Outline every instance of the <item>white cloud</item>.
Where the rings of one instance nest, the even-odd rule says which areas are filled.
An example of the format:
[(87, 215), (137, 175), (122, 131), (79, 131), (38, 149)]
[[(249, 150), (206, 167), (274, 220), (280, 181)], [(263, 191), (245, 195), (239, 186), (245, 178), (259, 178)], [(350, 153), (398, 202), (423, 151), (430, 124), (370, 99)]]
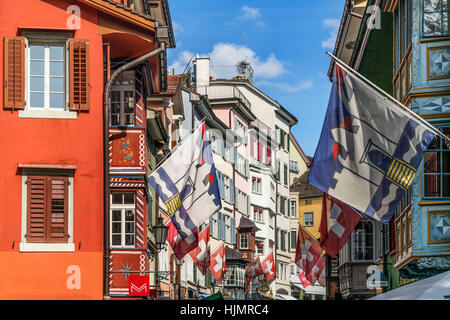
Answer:
[(258, 86), (275, 87), (285, 92), (292, 93), (309, 89), (313, 87), (313, 81), (311, 80), (305, 80), (300, 82), (296, 84), (292, 84), (284, 82), (276, 82), (272, 81), (262, 80), (263, 81), (259, 81), (255, 84)]
[(180, 33), (184, 31), (183, 27), (177, 22), (173, 20), (172, 21), (172, 26), (175, 33)]
[(340, 24), (340, 20), (339, 19), (335, 19), (327, 18), (322, 21), (322, 23), (323, 27), (327, 29), (331, 29), (329, 36), (327, 39), (323, 40), (321, 44), (324, 49), (328, 48), (329, 49), (334, 49), (336, 39)]
[[(198, 54), (202, 57), (210, 57), (211, 76), (216, 79), (220, 78), (225, 79), (230, 79), (237, 75), (236, 64), (240, 61), (245, 60), (250, 63), (254, 71), (255, 78), (264, 79), (272, 79), (277, 77), (286, 72), (285, 66), (273, 53), (264, 59), (260, 57), (251, 49), (245, 46), (231, 43), (218, 43), (213, 46), (212, 52), (205, 54)], [(168, 67), (168, 70), (171, 75), (173, 69), (175, 69), (175, 74), (182, 73), (191, 58), (195, 58), (195, 54), (189, 51), (182, 51), (179, 55)]]
[(273, 53), (266, 59), (262, 60), (254, 51), (247, 47), (230, 43), (219, 43), (214, 46), (212, 52), (208, 55), (211, 59), (211, 75), (215, 78), (231, 78), (236, 75), (236, 70), (235, 66), (239, 61), (244, 60), (249, 61), (254, 71), (254, 76), (262, 78), (274, 78), (282, 74), (286, 71), (282, 62), (277, 59)]
[(179, 74), (183, 73), (187, 65), (191, 59), (192, 58), (193, 60), (195, 56), (192, 52), (188, 51), (182, 51), (179, 55), (177, 59), (170, 65), (168, 67), (168, 74), (172, 74), (173, 71), (175, 74)]
[(241, 15), (240, 17), (243, 19), (255, 20), (259, 18), (261, 15), (261, 14), (258, 8), (254, 8), (246, 6), (243, 6), (240, 11)]

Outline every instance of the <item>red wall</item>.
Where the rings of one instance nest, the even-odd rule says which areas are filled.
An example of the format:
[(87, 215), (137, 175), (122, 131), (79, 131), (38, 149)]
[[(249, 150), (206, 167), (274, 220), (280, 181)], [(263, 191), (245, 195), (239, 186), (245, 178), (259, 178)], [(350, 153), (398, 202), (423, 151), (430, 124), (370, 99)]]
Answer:
[[(81, 8), (81, 29), (75, 31), (75, 38), (90, 39), (90, 111), (78, 113), (76, 120), (58, 119), (41, 119), (19, 118), (18, 111), (3, 110), (3, 91), (0, 92), (0, 148), (2, 155), (0, 162), (0, 299), (102, 299), (103, 199), (102, 99), (103, 86), (102, 63), (102, 40), (97, 31), (97, 11), (74, 1), (52, 0), (18, 0), (16, 1), (0, 1), (0, 35), (1, 39), (0, 56), (3, 61), (3, 36), (21, 35), (18, 27), (50, 29), (56, 28), (67, 29), (66, 22), (69, 15), (66, 11), (69, 5), (76, 4)], [(73, 241), (75, 245), (75, 253), (36, 253), (18, 252), (21, 239), (22, 173), (18, 168), (18, 163), (51, 164), (73, 164), (78, 167), (74, 172), (74, 200)], [(81, 272), (81, 289), (67, 289), (66, 281), (69, 276), (66, 271), (69, 265), (79, 265)], [(3, 62), (0, 65), (0, 82), (3, 83)]]

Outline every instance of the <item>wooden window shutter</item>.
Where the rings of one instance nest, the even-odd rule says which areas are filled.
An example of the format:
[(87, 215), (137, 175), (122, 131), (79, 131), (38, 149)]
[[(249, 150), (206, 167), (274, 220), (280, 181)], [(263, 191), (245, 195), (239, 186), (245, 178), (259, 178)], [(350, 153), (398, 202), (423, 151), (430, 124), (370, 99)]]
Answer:
[(15, 36), (13, 37), (5, 37), (4, 42), (4, 109), (25, 109), (25, 37), (19, 36)]
[(68, 183), (69, 185), (68, 177), (48, 177), (48, 186), (49, 196), (47, 197), (48, 201), (47, 220), (47, 242), (57, 243), (66, 242), (69, 236), (67, 231), (68, 209)]
[(69, 39), (69, 59), (70, 63), (69, 74), (69, 88), (70, 92), (69, 109), (73, 111), (78, 110), (84, 111), (89, 110), (89, 58), (89, 40), (81, 39)]
[(40, 176), (29, 176), (26, 182), (27, 186), (27, 232), (25, 236), (28, 242), (45, 242), (46, 236), (45, 220), (46, 216), (46, 177)]

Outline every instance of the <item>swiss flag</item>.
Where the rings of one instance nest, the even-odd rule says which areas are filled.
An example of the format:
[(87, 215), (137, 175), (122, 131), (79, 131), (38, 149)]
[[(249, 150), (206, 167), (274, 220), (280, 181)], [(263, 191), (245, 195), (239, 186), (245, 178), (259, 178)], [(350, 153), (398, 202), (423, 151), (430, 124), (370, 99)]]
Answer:
[(311, 285), (311, 282), (307, 279), (304, 271), (302, 271), (302, 272), (298, 274), (298, 277), (303, 287), (304, 288), (309, 287), (307, 286)]
[(299, 225), (297, 243), (295, 261), (296, 265), (304, 271), (308, 275), (313, 269), (317, 261), (321, 256), (323, 250), (320, 246), (317, 240), (315, 239), (308, 233)]
[(216, 281), (217, 285), (221, 283), (224, 277), (226, 265), (225, 260), (225, 246), (223, 242), (215, 251), (211, 256), (211, 262), (209, 268), (210, 270), (212, 275)]
[(321, 285), (325, 287), (326, 286), (325, 279), (325, 260), (322, 255), (316, 262), (316, 263), (309, 274), (306, 277), (309, 282), (312, 283), (318, 282)]
[(178, 260), (180, 260), (188, 253), (192, 250), (196, 248), (198, 244), (198, 229), (195, 230), (193, 234), (184, 239), (182, 239), (172, 221), (173, 220), (169, 220), (166, 224), (169, 228), (167, 236), (167, 240), (169, 243), (174, 253)]
[(247, 294), (249, 293), (250, 285), (251, 281), (257, 277), (264, 274), (264, 270), (260, 261), (259, 255), (246, 267), (245, 272), (245, 293)]
[(273, 279), (276, 275), (276, 271), (274, 257), (273, 252), (271, 252), (263, 261), (261, 264), (264, 272), (266, 282), (268, 282)]
[(321, 223), (319, 229), (320, 235), (320, 244), (331, 258), (334, 258), (347, 241), (355, 227), (361, 219), (361, 215), (348, 205), (324, 193), (323, 197), (322, 214)]
[(202, 274), (205, 275), (206, 271), (210, 265), (210, 229), (209, 225), (199, 234), (198, 246), (197, 248), (189, 252), (194, 262)]

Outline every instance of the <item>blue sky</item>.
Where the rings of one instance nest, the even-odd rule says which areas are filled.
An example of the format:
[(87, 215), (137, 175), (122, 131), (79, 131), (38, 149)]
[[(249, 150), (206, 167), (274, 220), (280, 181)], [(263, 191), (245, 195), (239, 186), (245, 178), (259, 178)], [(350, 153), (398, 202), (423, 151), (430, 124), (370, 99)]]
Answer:
[(229, 78), (236, 75), (234, 65), (238, 61), (246, 58), (252, 65), (255, 71), (255, 85), (291, 112), (299, 121), (292, 131), (306, 154), (313, 156), (321, 130), (330, 92), (331, 84), (326, 76), (330, 61), (329, 57), (325, 54), (326, 50), (332, 51), (345, 0), (325, 0), (321, 1), (301, 0), (231, 0), (169, 0), (177, 47), (168, 51), (169, 72), (181, 73), (191, 57), (197, 54), (201, 56), (209, 55), (211, 59), (211, 72), (214, 77)]

